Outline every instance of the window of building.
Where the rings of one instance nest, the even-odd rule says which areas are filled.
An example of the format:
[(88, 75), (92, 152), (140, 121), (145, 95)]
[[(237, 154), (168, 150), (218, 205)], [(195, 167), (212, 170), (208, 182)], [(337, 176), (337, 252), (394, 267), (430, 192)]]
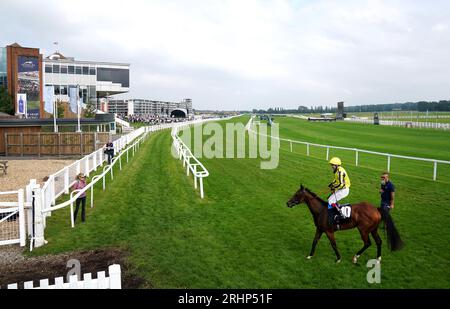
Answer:
[(81, 98), (83, 103), (87, 103), (88, 102), (87, 97), (88, 99), (88, 92), (87, 94), (88, 90), (86, 89), (81, 89), (80, 88), (81, 92), (80, 98)]
[(68, 74), (74, 74), (75, 72), (75, 67), (73, 66), (68, 66)]
[(45, 73), (52, 73), (53, 72), (52, 67), (51, 65), (45, 65)]
[(61, 85), (60, 88), (60, 94), (62, 95), (66, 95), (68, 94), (68, 90), (67, 85)]
[(127, 69), (123, 69), (103, 68), (97, 68), (97, 80), (100, 81), (109, 81), (115, 83), (121, 84), (123, 88), (124, 87), (129, 87), (129, 70)]
[(77, 66), (75, 69), (75, 73), (79, 75), (83, 74), (82, 73), (82, 71), (81, 67)]
[(96, 75), (96, 69), (93, 67), (92, 66), (89, 70), (89, 75)]
[(68, 67), (66, 66), (61, 66), (61, 74), (67, 74), (68, 72)]
[(89, 67), (84, 67), (82, 68), (83, 72), (83, 75), (89, 75)]
[(54, 90), (55, 95), (60, 95), (60, 86), (59, 85), (55, 85), (54, 87), (55, 91)]
[(88, 86), (88, 90), (89, 98), (90, 100), (95, 99), (96, 99), (97, 95), (96, 97), (96, 87), (94, 86)]
[(53, 65), (53, 73), (59, 74), (60, 72), (60, 66), (58, 65)]

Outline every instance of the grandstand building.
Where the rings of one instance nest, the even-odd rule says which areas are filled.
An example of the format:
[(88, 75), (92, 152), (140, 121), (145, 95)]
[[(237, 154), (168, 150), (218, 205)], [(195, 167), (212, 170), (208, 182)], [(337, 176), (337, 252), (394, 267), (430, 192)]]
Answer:
[(4, 47), (0, 47), (0, 87), (6, 87), (13, 100), (14, 115), (25, 118), (48, 118), (49, 116), (44, 110), (44, 103), (43, 92), (44, 86), (54, 86), (55, 98), (61, 102), (69, 102), (69, 88), (76, 88), (83, 103), (95, 102), (98, 109), (106, 110), (106, 104), (100, 104), (102, 99), (104, 103), (109, 96), (128, 92), (130, 85), (129, 70), (131, 65), (123, 63), (119, 63), (88, 61), (80, 61), (70, 57), (66, 57), (57, 51), (45, 59), (38, 48), (23, 47), (15, 43)]
[(135, 115), (150, 115), (162, 117), (190, 118), (193, 114), (192, 101), (191, 99), (185, 99), (180, 102), (168, 102), (151, 100), (137, 99), (132, 99), (128, 100), (108, 100), (108, 112), (124, 116)]
[(55, 89), (55, 94), (60, 101), (69, 102), (69, 89), (73, 87), (78, 88), (80, 97), (83, 103), (96, 102), (97, 108), (106, 111), (104, 105), (100, 105), (100, 98), (107, 98), (112, 95), (126, 93), (129, 91), (130, 83), (129, 73), (130, 65), (123, 63), (100, 62), (90, 61), (80, 61), (70, 57), (64, 57), (60, 52), (56, 52), (51, 55), (43, 59), (44, 73), (44, 85), (53, 85)]

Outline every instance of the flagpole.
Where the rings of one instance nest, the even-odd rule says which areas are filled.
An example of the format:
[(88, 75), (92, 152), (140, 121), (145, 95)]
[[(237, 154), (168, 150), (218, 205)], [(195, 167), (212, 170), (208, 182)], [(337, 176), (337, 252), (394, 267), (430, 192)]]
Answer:
[[(55, 133), (58, 132), (58, 129), (56, 125), (57, 111), (57, 100), (55, 96), (53, 100), (54, 107), (54, 111), (53, 115), (54, 121), (54, 131)], [(54, 42), (55, 48), (55, 52), (58, 53), (58, 41)], [(59, 73), (58, 75), (60, 76)]]
[(53, 111), (54, 127), (54, 132), (57, 133), (58, 131), (58, 129), (56, 125), (57, 109), (57, 103), (55, 99), (53, 101)]
[(80, 119), (80, 108), (79, 91), (79, 83), (77, 86), (77, 115), (78, 127), (77, 132), (81, 132)]

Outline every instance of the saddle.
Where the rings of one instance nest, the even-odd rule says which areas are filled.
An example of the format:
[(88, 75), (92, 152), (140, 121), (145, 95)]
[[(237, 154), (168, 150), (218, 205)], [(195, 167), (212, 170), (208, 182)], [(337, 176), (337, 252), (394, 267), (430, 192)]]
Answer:
[(350, 204), (337, 204), (339, 211), (336, 208), (328, 209), (328, 214), (329, 222), (332, 226), (333, 225), (335, 224), (339, 226), (341, 224), (346, 223), (350, 221), (352, 210), (352, 205)]

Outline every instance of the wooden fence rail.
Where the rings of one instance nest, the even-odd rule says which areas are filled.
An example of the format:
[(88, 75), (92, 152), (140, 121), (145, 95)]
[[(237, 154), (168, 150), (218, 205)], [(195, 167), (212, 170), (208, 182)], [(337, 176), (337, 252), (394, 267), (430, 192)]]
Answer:
[(30, 133), (5, 133), (5, 152), (6, 156), (47, 156), (78, 155), (83, 155), (91, 153), (106, 144), (110, 138), (110, 133), (100, 132), (92, 132), (88, 133), (84, 132), (79, 133), (75, 132), (61, 133), (52, 133), (32, 132)]

